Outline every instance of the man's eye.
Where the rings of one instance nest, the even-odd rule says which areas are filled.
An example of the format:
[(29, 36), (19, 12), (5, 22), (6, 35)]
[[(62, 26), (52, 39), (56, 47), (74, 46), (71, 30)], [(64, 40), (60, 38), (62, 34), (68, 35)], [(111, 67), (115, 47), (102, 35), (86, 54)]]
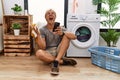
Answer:
[(49, 14), (51, 13), (46, 13)]

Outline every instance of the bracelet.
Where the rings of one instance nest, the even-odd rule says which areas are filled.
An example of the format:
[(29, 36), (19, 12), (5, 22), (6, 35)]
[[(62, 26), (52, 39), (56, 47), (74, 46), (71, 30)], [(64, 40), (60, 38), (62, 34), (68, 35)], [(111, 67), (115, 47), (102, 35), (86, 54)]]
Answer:
[(63, 32), (64, 33), (60, 36), (62, 37), (66, 34)]

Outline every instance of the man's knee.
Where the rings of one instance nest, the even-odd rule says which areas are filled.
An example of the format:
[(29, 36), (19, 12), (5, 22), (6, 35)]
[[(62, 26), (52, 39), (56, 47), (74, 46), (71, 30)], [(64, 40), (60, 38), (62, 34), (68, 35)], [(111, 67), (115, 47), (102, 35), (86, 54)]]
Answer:
[(43, 57), (43, 50), (39, 50), (37, 51), (36, 52), (36, 56), (40, 58), (41, 57)]
[(75, 40), (77, 38), (75, 34), (68, 32), (67, 31), (65, 35), (64, 35), (67, 39), (71, 40)]

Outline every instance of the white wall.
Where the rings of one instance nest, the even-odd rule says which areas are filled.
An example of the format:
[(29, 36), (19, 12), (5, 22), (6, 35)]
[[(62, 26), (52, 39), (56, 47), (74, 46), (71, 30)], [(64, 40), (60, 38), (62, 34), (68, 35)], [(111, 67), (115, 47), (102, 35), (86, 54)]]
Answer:
[[(92, 4), (92, 0), (77, 0), (78, 4), (78, 6), (76, 10), (76, 14), (95, 14), (97, 9), (97, 6), (96, 6)], [(68, 5), (69, 3), (68, 8), (68, 13), (74, 13), (72, 12), (73, 8), (73, 0), (68, 0)]]
[(46, 10), (51, 9), (55, 10), (56, 14), (57, 14), (56, 21), (60, 22), (62, 26), (64, 23), (64, 0), (28, 0), (28, 2), (29, 14), (32, 14), (33, 16), (33, 23), (41, 22), (42, 23), (46, 23), (45, 17), (44, 17)]
[(10, 9), (15, 6), (14, 5), (14, 4), (18, 4), (21, 5), (21, 6), (23, 10), (22, 9), (22, 14), (24, 14), (24, 0), (3, 0), (4, 10), (5, 14), (11, 14), (9, 15), (14, 14), (13, 10)]

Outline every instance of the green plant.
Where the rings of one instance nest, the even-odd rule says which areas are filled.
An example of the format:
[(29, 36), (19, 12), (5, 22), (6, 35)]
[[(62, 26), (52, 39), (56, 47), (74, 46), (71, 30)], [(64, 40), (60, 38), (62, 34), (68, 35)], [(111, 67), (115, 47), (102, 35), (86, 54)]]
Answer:
[(15, 4), (14, 7), (11, 8), (13, 11), (18, 12), (22, 11), (22, 7), (17, 4)]
[(20, 23), (14, 22), (16, 23), (12, 23), (12, 29), (20, 29), (22, 27)]
[(109, 27), (107, 32), (101, 32), (100, 34), (102, 38), (106, 41), (108, 47), (109, 46), (116, 46), (116, 44), (120, 36), (120, 32), (115, 32), (117, 31), (112, 28), (116, 25), (116, 22), (117, 24), (119, 20), (120, 22), (120, 14), (116, 12), (119, 8), (118, 4), (119, 5), (120, 4), (120, 0), (93, 0), (93, 4), (96, 5), (98, 5), (100, 3), (105, 6), (101, 6), (101, 9), (97, 11), (101, 13), (100, 14), (104, 19), (105, 20), (101, 20), (101, 24), (104, 26)]
[(116, 30), (112, 29), (108, 29), (108, 31), (106, 32), (101, 32), (100, 34), (102, 38), (106, 41), (107, 45), (107, 46), (111, 46), (115, 47), (118, 40), (120, 36), (120, 32), (116, 32)]

